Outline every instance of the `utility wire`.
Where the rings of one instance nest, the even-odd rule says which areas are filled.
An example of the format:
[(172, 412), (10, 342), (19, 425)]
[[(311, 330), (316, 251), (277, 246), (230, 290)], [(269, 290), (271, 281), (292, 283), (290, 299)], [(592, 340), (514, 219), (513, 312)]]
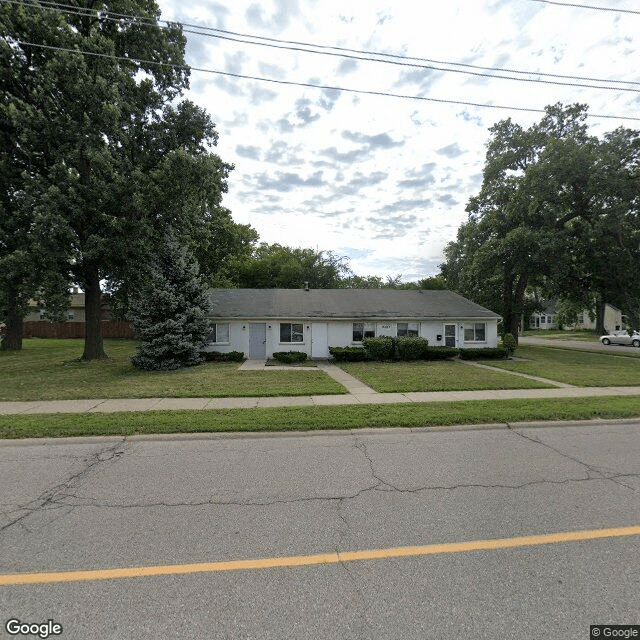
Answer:
[(532, 1), (547, 4), (566, 7), (581, 8), (602, 11), (623, 13), (640, 15), (640, 10), (621, 9), (612, 7), (604, 7), (574, 3), (564, 2), (559, 2), (552, 0), (530, 0)]
[[(190, 70), (230, 77), (238, 78), (289, 86), (296, 86), (361, 94), (381, 96), (448, 104), (534, 113), (547, 113), (542, 109), (482, 103), (467, 101), (401, 94), (371, 90), (355, 89), (346, 87), (280, 80), (203, 68), (149, 60), (86, 51), (75, 49), (16, 40), (17, 44), (50, 50), (54, 50), (128, 62), (137, 62), (143, 64), (160, 66), (183, 70)], [(632, 117), (602, 114), (588, 114), (591, 118), (606, 119), (618, 119), (640, 121), (640, 117)]]
[[(633, 92), (640, 91), (629, 87), (616, 87), (551, 80), (546, 80), (541, 78), (553, 78), (622, 85), (640, 85), (640, 81), (621, 80), (557, 74), (474, 65), (361, 50), (327, 46), (295, 41), (281, 40), (229, 31), (189, 23), (175, 23), (161, 20), (170, 26), (179, 24), (184, 27), (193, 27), (194, 29), (183, 29), (184, 32), (240, 43), (358, 60), (372, 62), (376, 62), (398, 66), (500, 79), (541, 84)], [(45, 5), (75, 15), (86, 17), (96, 17), (97, 11), (45, 0), (40, 0), (38, 4), (26, 3), (35, 8), (44, 8), (39, 5)], [(156, 22), (139, 16), (109, 12), (100, 18), (118, 21), (122, 19), (131, 19), (150, 26), (159, 26)], [(522, 78), (470, 71), (466, 69), (474, 69), (523, 75), (538, 76), (531, 78)], [(26, 5), (21, 0), (1, 0), (9, 4)], [(434, 64), (462, 67), (460, 69), (439, 67)], [(372, 58), (368, 56), (383, 56), (390, 59)], [(321, 50), (314, 51), (304, 47), (314, 47)], [(427, 62), (432, 64), (420, 64), (416, 62)], [(364, 56), (350, 54), (366, 54)], [(246, 40), (250, 38), (259, 41)]]

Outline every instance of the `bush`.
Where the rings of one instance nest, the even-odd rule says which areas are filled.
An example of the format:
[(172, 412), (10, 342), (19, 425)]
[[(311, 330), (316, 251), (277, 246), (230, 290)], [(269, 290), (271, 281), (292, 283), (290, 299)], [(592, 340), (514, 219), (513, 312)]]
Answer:
[(365, 349), (358, 347), (329, 347), (329, 352), (337, 362), (354, 362), (365, 361), (370, 359)]
[(436, 347), (427, 347), (424, 352), (423, 359), (428, 360), (444, 360), (452, 358), (460, 354), (460, 349), (453, 347), (440, 346)]
[(498, 347), (494, 348), (465, 348), (460, 350), (460, 358), (464, 360), (489, 359), (504, 359), (508, 357), (509, 351), (503, 347)]
[(288, 364), (306, 361), (308, 355), (304, 352), (291, 351), (287, 352), (273, 352), (273, 358), (280, 362), (284, 364)]
[(382, 337), (368, 338), (363, 339), (363, 346), (371, 359), (379, 361), (387, 361), (395, 359), (396, 343), (396, 339), (389, 336), (380, 336)]
[(397, 350), (399, 359), (406, 361), (423, 359), (428, 346), (428, 340), (424, 338), (413, 336), (403, 336), (396, 339)]
[(245, 359), (244, 353), (239, 351), (233, 351), (225, 353), (213, 351), (209, 351), (207, 352), (201, 352), (201, 356), (208, 362), (243, 362)]
[(507, 350), (510, 356), (516, 349), (517, 347), (517, 341), (511, 333), (505, 333), (502, 338), (502, 347)]

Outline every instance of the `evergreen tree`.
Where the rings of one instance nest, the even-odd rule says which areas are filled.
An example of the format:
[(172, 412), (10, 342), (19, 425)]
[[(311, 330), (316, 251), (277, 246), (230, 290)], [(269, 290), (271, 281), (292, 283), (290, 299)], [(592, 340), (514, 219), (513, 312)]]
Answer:
[(198, 266), (190, 252), (176, 240), (174, 234), (169, 233), (164, 244), (151, 264), (147, 276), (130, 302), (129, 318), (132, 322), (139, 344), (137, 352), (130, 360), (136, 368), (148, 370), (169, 370), (200, 364), (203, 360), (201, 353), (205, 345), (209, 331), (209, 323), (206, 317), (208, 306), (205, 286), (199, 275)]

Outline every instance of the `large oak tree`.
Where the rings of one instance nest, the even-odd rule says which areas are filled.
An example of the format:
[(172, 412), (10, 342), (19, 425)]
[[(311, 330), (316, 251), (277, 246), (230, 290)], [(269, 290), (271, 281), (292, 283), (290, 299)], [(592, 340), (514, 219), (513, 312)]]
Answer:
[(449, 287), (499, 312), (503, 318), (505, 331), (516, 335), (527, 300), (525, 294), (528, 287), (542, 287), (548, 294), (586, 303), (596, 297), (602, 307), (605, 301), (622, 304), (631, 309), (638, 291), (633, 265), (640, 257), (637, 186), (638, 172), (638, 132), (619, 129), (600, 140), (589, 134), (586, 126), (587, 108), (582, 105), (548, 107), (541, 121), (526, 129), (508, 119), (491, 127), (481, 191), (468, 204), (469, 219), (459, 229), (457, 239), (446, 247), (442, 273)]
[(64, 254), (69, 281), (78, 283), (85, 291), (86, 335), (83, 359), (106, 358), (100, 334), (102, 283), (109, 282), (114, 286), (133, 282), (168, 227), (180, 229), (187, 245), (200, 236), (213, 242), (214, 228), (230, 222), (230, 213), (219, 206), (230, 167), (209, 151), (218, 138), (209, 115), (188, 101), (178, 102), (181, 92), (188, 87), (188, 69), (184, 64), (185, 39), (179, 25), (159, 26), (159, 7), (151, 0), (73, 0), (56, 10), (33, 3), (4, 4), (1, 8), (2, 54), (7, 67), (2, 86), (2, 99), (9, 112), (17, 104), (23, 110), (22, 125), (32, 135), (23, 146), (34, 157), (44, 150), (22, 186), (27, 215), (45, 222), (56, 239), (55, 252)]

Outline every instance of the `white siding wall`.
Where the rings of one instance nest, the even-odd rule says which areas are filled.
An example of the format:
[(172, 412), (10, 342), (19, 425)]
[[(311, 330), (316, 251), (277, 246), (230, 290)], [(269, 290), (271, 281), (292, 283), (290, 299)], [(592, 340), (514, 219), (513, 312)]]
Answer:
[(241, 351), (248, 355), (249, 345), (249, 322), (244, 322), (232, 321), (228, 323), (229, 325), (229, 344), (211, 344), (206, 347), (205, 351), (212, 351), (226, 353), (233, 351)]
[[(301, 323), (292, 318), (292, 320), (272, 321), (265, 322), (266, 328), (266, 356), (271, 357), (274, 352), (283, 351), (303, 351), (311, 358), (311, 321), (303, 322), (303, 343), (280, 343), (280, 322)], [(226, 353), (232, 351), (242, 351), (247, 358), (249, 354), (249, 321), (229, 321), (229, 344), (213, 344), (208, 346), (206, 350)], [(444, 346), (444, 325), (456, 323), (457, 328), (458, 342), (457, 346), (464, 347), (463, 338), (464, 334), (460, 326), (464, 326), (466, 321), (457, 319), (446, 321), (420, 321), (419, 335), (427, 339), (430, 346)], [(337, 321), (327, 320), (328, 336), (328, 346), (354, 346), (352, 339), (353, 321)], [(486, 343), (477, 343), (466, 345), (477, 347), (496, 347), (498, 342), (497, 333), (497, 324), (495, 320), (487, 320), (486, 325)], [(379, 322), (376, 327), (377, 335), (396, 335), (396, 321), (392, 322)], [(442, 336), (441, 341), (436, 340), (438, 335)]]

